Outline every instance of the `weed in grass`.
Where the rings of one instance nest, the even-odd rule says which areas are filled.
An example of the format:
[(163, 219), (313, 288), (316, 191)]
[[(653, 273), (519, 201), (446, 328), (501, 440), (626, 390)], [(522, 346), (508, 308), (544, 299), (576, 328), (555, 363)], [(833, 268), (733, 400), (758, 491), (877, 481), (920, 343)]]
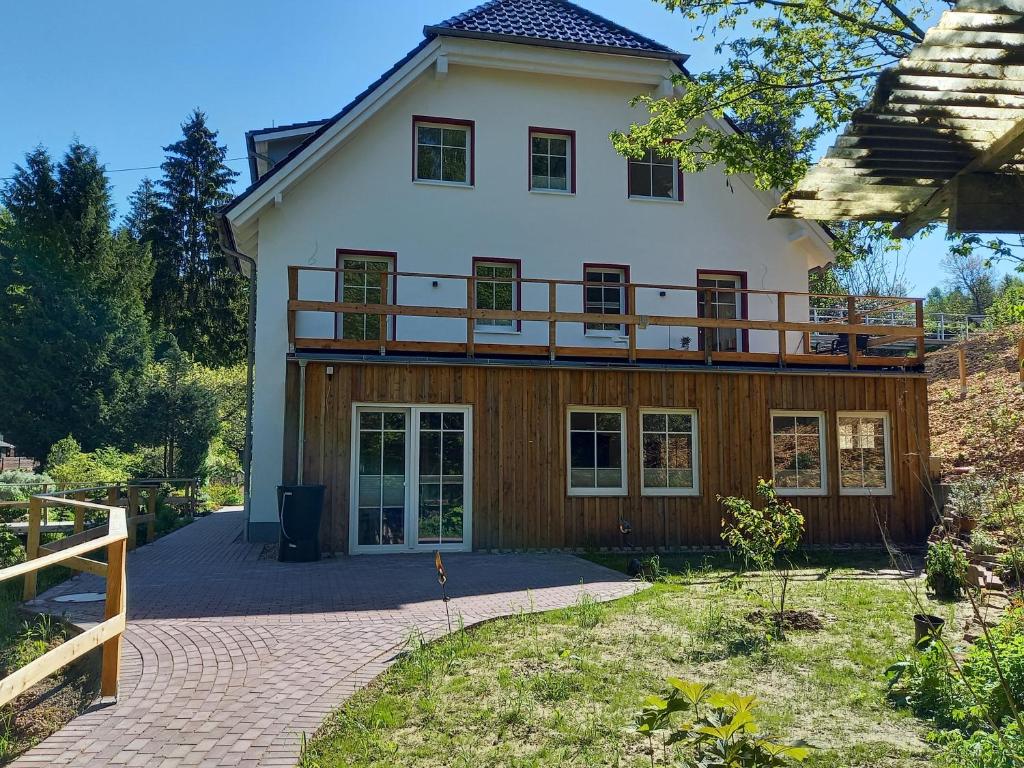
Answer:
[(592, 629), (600, 623), (604, 612), (602, 605), (586, 592), (582, 592), (578, 597), (575, 605), (566, 610), (579, 628), (585, 630)]

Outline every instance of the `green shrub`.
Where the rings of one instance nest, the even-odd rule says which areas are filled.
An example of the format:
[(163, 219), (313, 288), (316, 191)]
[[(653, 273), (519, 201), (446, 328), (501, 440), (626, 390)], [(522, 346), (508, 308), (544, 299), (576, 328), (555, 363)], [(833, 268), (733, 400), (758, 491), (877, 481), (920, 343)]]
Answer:
[(92, 452), (83, 452), (78, 442), (73, 437), (69, 436), (55, 443), (49, 453), (45, 470), (56, 482), (72, 487), (80, 487), (124, 482), (144, 474), (145, 457), (139, 453), (126, 453), (112, 447), (101, 447)]
[(993, 534), (983, 529), (979, 528), (972, 531), (970, 539), (972, 552), (977, 554), (990, 555), (996, 553), (998, 546), (998, 542)]
[(968, 562), (965, 554), (948, 539), (944, 539), (929, 544), (926, 559), (927, 584), (938, 597), (946, 599), (957, 599), (961, 597), (967, 585), (967, 576)]
[(999, 576), (1005, 581), (1015, 584), (1019, 584), (1024, 583), (1024, 547), (1012, 547), (1000, 555), (997, 570)]
[[(917, 716), (934, 720), (939, 727), (959, 729), (966, 734), (1008, 721), (1015, 709), (1024, 710), (1024, 608), (1015, 608), (1008, 611), (1001, 622), (989, 632), (993, 648), (983, 636), (969, 649), (960, 666), (963, 675), (956, 673), (944, 649), (937, 642), (915, 657), (892, 665), (887, 672), (890, 683), (889, 697), (898, 705), (910, 708)], [(1000, 669), (993, 659), (993, 649)], [(1000, 670), (1006, 686), (1000, 679)]]
[(636, 721), (637, 731), (648, 738), (653, 764), (654, 736), (663, 735), (665, 750), (671, 745), (673, 755), (679, 758), (678, 765), (723, 768), (780, 768), (804, 761), (811, 751), (803, 745), (786, 745), (774, 742), (762, 736), (756, 720), (757, 704), (755, 697), (716, 692), (708, 685), (669, 677), (667, 681), (669, 688), (665, 694), (648, 696)]
[(49, 485), (53, 484), (53, 479), (45, 474), (40, 474), (22, 470), (7, 470), (0, 473), (0, 501), (26, 501), (32, 494), (41, 492)]
[(1001, 738), (992, 732), (978, 730), (966, 738), (960, 731), (945, 731), (933, 735), (931, 741), (943, 747), (938, 763), (948, 768), (1020, 768), (1020, 758), (1024, 753), (1024, 738), (1016, 723), (1011, 723), (1001, 731)]
[(756, 490), (765, 503), (764, 509), (756, 509), (749, 500), (738, 497), (717, 497), (729, 513), (722, 521), (722, 540), (748, 564), (766, 573), (768, 590), (766, 598), (773, 608), (777, 634), (781, 637), (784, 633), (786, 599), (792, 566), (789, 557), (796, 550), (804, 531), (804, 519), (801, 513), (788, 502), (778, 499), (771, 481), (759, 478)]
[(226, 506), (236, 506), (243, 504), (243, 494), (242, 487), (238, 485), (222, 483), (216, 483), (210, 482), (202, 491), (205, 498), (204, 509), (211, 510)]

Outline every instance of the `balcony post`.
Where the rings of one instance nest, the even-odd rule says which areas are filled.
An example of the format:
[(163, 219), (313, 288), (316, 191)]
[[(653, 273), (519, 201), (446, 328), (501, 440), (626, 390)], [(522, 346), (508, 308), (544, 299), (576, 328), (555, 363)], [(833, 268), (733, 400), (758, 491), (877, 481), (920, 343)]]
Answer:
[[(850, 368), (857, 369), (857, 333), (854, 331), (847, 334), (848, 340), (848, 355)], [(851, 328), (859, 322), (857, 312), (855, 296), (849, 296), (847, 300), (847, 325)]]
[(471, 358), (475, 357), (475, 322), (474, 313), (476, 297), (475, 290), (476, 285), (474, 276), (467, 276), (466, 281), (466, 351), (467, 357)]
[[(288, 265), (288, 280), (289, 302), (298, 299), (298, 267), (293, 265)], [(287, 313), (287, 325), (289, 350), (294, 352), (295, 348), (296, 328), (296, 312), (289, 306)]]
[[(379, 350), (382, 357), (386, 355), (386, 346), (388, 331), (389, 314), (382, 314), (378, 316), (378, 330)], [(380, 275), (381, 304), (386, 306), (389, 302), (388, 291), (388, 273), (385, 269)]]
[(557, 352), (557, 323), (554, 317), (557, 310), (557, 283), (551, 280), (548, 284), (548, 310), (551, 316), (548, 322), (548, 348), (549, 360), (555, 361)]
[[(635, 363), (637, 354), (637, 339), (638, 325), (632, 324), (627, 324), (625, 328), (627, 335), (627, 352), (628, 362)], [(636, 296), (636, 288), (631, 282), (627, 287), (626, 312), (637, 315)]]
[[(703, 327), (699, 329), (700, 336), (703, 340), (703, 345), (705, 356), (705, 364), (710, 366), (712, 363), (712, 347), (711, 338), (717, 339), (717, 335), (708, 333), (709, 327)], [(703, 304), (704, 308), (703, 317), (710, 318), (709, 312), (712, 305), (712, 290), (706, 287), (703, 292), (704, 298)], [(697, 315), (701, 315), (700, 310)]]
[(915, 299), (915, 321), (918, 332), (916, 339), (916, 361), (919, 365), (924, 363), (925, 353), (924, 309), (923, 299)]
[[(778, 363), (780, 368), (785, 368), (785, 357), (787, 349), (787, 331), (779, 329), (778, 334)], [(777, 293), (777, 318), (780, 323), (786, 322), (786, 294), (781, 291)]]

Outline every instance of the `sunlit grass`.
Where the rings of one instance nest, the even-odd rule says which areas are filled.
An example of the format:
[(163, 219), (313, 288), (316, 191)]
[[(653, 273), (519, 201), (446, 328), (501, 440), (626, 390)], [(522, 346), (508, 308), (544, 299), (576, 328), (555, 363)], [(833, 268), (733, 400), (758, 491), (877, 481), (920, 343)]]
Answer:
[[(304, 766), (650, 766), (645, 740), (632, 733), (632, 722), (645, 695), (660, 690), (667, 675), (715, 683), (716, 688), (756, 694), (762, 702), (761, 723), (781, 740), (804, 739), (816, 747), (809, 766), (909, 768), (930, 765), (931, 748), (924, 742), (925, 725), (890, 708), (885, 701), (884, 667), (910, 651), (917, 598), (923, 600), (923, 584), (869, 571), (888, 568), (883, 554), (870, 552), (818, 558), (804, 563), (792, 590), (792, 608), (816, 612), (826, 627), (820, 632), (789, 631), (786, 642), (770, 641), (763, 627), (753, 625), (744, 617), (762, 606), (757, 580), (737, 579), (724, 556), (708, 560), (701, 557), (661, 558), (662, 580), (637, 595), (604, 605), (585, 598), (571, 608), (538, 615), (524, 614), (486, 624), (432, 644), (413, 638), (411, 651), (377, 681), (332, 715), (302, 757)], [(621, 554), (593, 558), (622, 568), (626, 562)], [(928, 604), (929, 610), (954, 619), (951, 606)]]

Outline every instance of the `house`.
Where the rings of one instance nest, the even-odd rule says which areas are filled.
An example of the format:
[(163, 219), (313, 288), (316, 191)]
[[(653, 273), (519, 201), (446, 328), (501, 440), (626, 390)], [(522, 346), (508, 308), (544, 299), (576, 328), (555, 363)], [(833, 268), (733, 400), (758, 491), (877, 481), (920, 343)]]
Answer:
[[(248, 536), (255, 541), (277, 538), (276, 486), (282, 482), (326, 485), (323, 545), (340, 552), (720, 545), (721, 494), (752, 495), (758, 476), (769, 478), (806, 513), (808, 541), (821, 544), (923, 539), (927, 529), (925, 486), (928, 440), (920, 299), (809, 296), (807, 273), (832, 259), (829, 234), (813, 222), (767, 220), (779, 197), (716, 171), (687, 175), (659, 152), (631, 161), (614, 152), (608, 134), (645, 117), (629, 100), (642, 92), (671, 96), (685, 56), (563, 0), (494, 0), (424, 30), (424, 40), (331, 119), (250, 131), (253, 184), (222, 211), (222, 240), (244, 274), (257, 278), (253, 436)], [(717, 130), (734, 128), (708, 115)]]

